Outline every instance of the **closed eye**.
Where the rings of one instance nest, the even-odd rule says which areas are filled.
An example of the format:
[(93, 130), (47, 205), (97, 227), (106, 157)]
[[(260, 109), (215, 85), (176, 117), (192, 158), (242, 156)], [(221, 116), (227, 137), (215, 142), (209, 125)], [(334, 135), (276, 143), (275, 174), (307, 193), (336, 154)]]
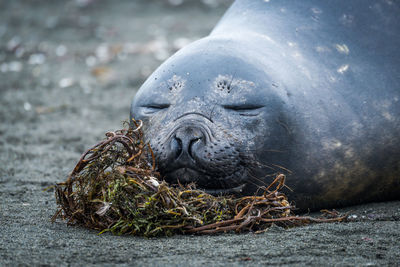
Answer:
[(145, 105), (141, 106), (142, 112), (144, 115), (148, 115), (156, 113), (165, 109), (169, 108), (170, 104), (147, 104), (149, 105)]
[(257, 116), (261, 111), (261, 109), (265, 106), (259, 105), (224, 105), (223, 107), (224, 109), (236, 112), (243, 116)]

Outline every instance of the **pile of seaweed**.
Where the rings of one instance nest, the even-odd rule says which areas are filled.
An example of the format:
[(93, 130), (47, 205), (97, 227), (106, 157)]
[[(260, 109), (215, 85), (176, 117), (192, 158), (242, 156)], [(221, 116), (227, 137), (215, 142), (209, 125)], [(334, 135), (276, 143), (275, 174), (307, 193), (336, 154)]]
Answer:
[(273, 224), (283, 227), (289, 227), (322, 222), (335, 222), (344, 220), (346, 216), (341, 216), (337, 213), (325, 211), (322, 218), (303, 217), (295, 216), (293, 212), (294, 207), (289, 202), (285, 194), (280, 191), (284, 185), (285, 179), (284, 174), (279, 174), (271, 184), (263, 189), (263, 194), (238, 198), (231, 196), (213, 196), (195, 188), (195, 185), (180, 185), (173, 187), (162, 181), (160, 175), (156, 170), (155, 158), (150, 146), (143, 141), (142, 121), (133, 121), (133, 127), (106, 133), (106, 138), (102, 141), (89, 149), (82, 155), (76, 166), (65, 182), (57, 184), (55, 189), (57, 203), (59, 207), (52, 220), (59, 218), (66, 220), (70, 224), (82, 225), (102, 232), (109, 231), (115, 234), (129, 234), (149, 237), (154, 236), (180, 234), (210, 234), (229, 231), (242, 232), (248, 231), (261, 232), (266, 230)]

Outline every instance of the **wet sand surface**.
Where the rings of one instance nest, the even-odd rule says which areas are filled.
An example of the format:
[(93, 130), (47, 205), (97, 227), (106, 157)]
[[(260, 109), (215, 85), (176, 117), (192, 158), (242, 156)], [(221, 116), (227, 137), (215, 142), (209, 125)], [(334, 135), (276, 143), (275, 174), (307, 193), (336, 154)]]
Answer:
[(225, 234), (213, 236), (181, 236), (148, 239), (129, 236), (97, 235), (96, 231), (69, 226), (62, 222), (51, 223), (50, 219), (56, 210), (54, 191), (42, 191), (47, 187), (65, 179), (84, 150), (101, 139), (105, 132), (120, 128), (122, 121), (128, 119), (130, 102), (143, 81), (160, 63), (182, 46), (208, 34), (228, 6), (230, 1), (160, 1), (105, 1), (85, 0), (63, 1), (4, 1), (0, 2), (0, 242), (0, 266), (33, 265), (70, 265), (74, 266), (107, 265), (174, 266), (267, 265), (373, 265), (393, 266), (400, 265), (400, 201), (376, 203), (346, 208), (354, 218), (351, 222), (313, 225), (286, 230), (274, 227), (264, 234)]

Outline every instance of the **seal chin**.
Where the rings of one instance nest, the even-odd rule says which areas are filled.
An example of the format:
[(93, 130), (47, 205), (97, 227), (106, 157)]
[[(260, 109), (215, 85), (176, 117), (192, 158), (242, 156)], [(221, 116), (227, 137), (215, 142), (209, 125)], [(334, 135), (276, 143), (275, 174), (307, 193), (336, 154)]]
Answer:
[(167, 173), (166, 173), (165, 177), (168, 182), (175, 182), (177, 181), (183, 184), (195, 183), (200, 180), (203, 175), (200, 172), (189, 167), (183, 167)]
[(246, 185), (246, 183), (245, 183), (238, 186), (232, 188), (218, 189), (204, 189), (205, 192), (212, 195), (227, 195), (238, 194), (242, 194), (243, 190)]

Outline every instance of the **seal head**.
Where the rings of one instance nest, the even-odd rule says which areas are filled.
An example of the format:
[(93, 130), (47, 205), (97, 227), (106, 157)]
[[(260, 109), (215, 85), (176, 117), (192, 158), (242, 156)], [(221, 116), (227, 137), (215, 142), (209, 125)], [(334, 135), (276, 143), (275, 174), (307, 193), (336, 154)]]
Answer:
[(247, 55), (242, 55), (241, 44), (231, 41), (228, 46), (226, 39), (210, 39), (206, 38), (186, 47), (164, 63), (146, 82), (139, 91), (133, 103), (131, 113), (135, 118), (143, 120), (146, 126), (146, 136), (155, 153), (159, 170), (170, 183), (193, 183), (211, 193), (229, 193), (250, 191), (264, 183), (255, 171), (257, 166), (263, 165), (258, 159), (267, 154), (274, 155), (267, 161), (272, 164), (269, 169), (276, 173), (276, 168), (283, 159), (280, 152), (290, 144), (289, 136), (284, 127), (276, 127), (277, 121), (284, 120), (284, 102), (282, 93), (278, 91), (262, 64), (258, 63), (256, 57), (252, 59)]

